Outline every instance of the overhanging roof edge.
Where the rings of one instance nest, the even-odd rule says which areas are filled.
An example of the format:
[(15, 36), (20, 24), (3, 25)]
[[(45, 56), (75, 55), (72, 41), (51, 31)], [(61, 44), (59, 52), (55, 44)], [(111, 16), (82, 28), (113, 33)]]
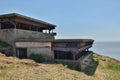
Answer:
[(56, 27), (56, 25), (49, 23), (48, 23), (44, 21), (33, 18), (26, 16), (16, 13), (9, 13), (11, 14), (6, 14), (0, 15), (0, 18), (9, 17), (19, 17), (30, 20), (36, 22), (41, 23), (54, 27)]

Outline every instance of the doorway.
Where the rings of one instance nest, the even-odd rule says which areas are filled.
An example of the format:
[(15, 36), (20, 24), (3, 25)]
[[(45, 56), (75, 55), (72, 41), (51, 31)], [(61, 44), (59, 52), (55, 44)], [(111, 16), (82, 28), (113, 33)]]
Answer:
[(17, 57), (22, 58), (20, 59), (27, 58), (27, 48), (18, 48), (17, 51)]

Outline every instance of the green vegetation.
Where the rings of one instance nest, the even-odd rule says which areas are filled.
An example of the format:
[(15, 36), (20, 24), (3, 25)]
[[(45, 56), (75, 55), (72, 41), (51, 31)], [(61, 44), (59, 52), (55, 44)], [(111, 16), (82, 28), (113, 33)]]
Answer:
[(9, 46), (9, 44), (5, 42), (1, 41), (0, 42), (0, 47), (5, 47)]
[(28, 57), (31, 59), (32, 59), (37, 62), (40, 63), (45, 61), (44, 57), (40, 54), (32, 54)]
[(107, 65), (108, 69), (117, 70), (115, 71), (120, 71), (120, 65), (116, 64), (114, 64), (110, 63), (109, 65), (108, 63), (108, 67)]

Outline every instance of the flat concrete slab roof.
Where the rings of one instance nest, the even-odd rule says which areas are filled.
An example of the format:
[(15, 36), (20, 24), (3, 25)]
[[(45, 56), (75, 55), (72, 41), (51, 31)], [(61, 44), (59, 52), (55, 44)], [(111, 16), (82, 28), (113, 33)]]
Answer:
[(36, 22), (48, 25), (54, 27), (56, 27), (56, 25), (50, 23), (40, 20), (26, 16), (16, 13), (8, 13), (10, 14), (6, 14), (0, 15), (0, 18), (6, 18), (17, 17), (22, 18)]
[(18, 39), (14, 41), (19, 42), (23, 42), (21, 41), (25, 42), (29, 41), (38, 42), (94, 42), (94, 40), (90, 39)]
[(94, 42), (94, 40), (90, 39), (55, 39), (54, 42)]

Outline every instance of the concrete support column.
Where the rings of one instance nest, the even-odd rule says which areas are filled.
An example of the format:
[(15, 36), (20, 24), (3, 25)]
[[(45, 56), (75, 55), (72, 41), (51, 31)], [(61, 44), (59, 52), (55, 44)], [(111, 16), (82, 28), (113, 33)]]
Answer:
[(88, 51), (88, 49), (85, 49), (85, 51)]
[(14, 32), (16, 38), (16, 27), (17, 27), (15, 23), (13, 24), (14, 26)]
[[(16, 45), (15, 41), (12, 42), (13, 48), (13, 56), (16, 56), (17, 52), (16, 54)], [(16, 24), (14, 24), (14, 38), (15, 38), (17, 33), (16, 28)]]
[(73, 60), (75, 60), (75, 53), (73, 56)]
[(16, 56), (19, 57), (19, 49), (16, 49)]
[(50, 35), (50, 31), (51, 31), (49, 28), (49, 33)]
[(13, 56), (16, 56), (17, 52), (16, 54), (16, 50), (14, 46), (13, 47)]
[(73, 56), (73, 60), (75, 60), (75, 52), (72, 52)]
[(1, 22), (0, 24), (0, 30), (1, 28)]

